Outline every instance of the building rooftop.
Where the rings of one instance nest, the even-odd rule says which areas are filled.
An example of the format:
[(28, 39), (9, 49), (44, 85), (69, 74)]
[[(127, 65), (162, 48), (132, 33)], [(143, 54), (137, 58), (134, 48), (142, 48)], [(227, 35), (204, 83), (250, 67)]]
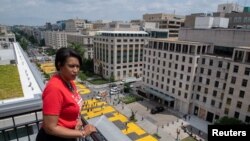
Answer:
[(164, 41), (174, 42), (176, 43), (180, 43), (195, 44), (206, 44), (202, 42), (198, 42), (190, 41), (179, 40), (178, 37), (171, 37), (169, 38), (150, 38), (149, 41), (151, 40), (155, 41), (156, 40), (165, 42)]
[(143, 31), (98, 31), (97, 34), (99, 33), (100, 34), (104, 33), (117, 34), (149, 34), (147, 32)]
[[(0, 100), (0, 105), (3, 104), (17, 102), (24, 100), (36, 98), (39, 94), (40, 95), (42, 91), (41, 88), (37, 82), (34, 75), (31, 70), (30, 65), (27, 59), (24, 55), (20, 45), (17, 43), (13, 43), (13, 53), (9, 53), (8, 55), (14, 55), (14, 54), (16, 55), (9, 58), (14, 58), (16, 59), (16, 63), (18, 70), (24, 96), (25, 97), (17, 98), (2, 100)], [(2, 51), (1, 53), (3, 53)]]

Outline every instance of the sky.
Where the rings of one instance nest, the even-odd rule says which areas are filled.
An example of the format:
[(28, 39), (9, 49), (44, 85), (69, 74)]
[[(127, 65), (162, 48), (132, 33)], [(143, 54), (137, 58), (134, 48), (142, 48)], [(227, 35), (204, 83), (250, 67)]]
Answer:
[(29, 25), (36, 26), (45, 25), (46, 22), (54, 23), (59, 20), (64, 20), (77, 18), (82, 19), (86, 19), (90, 21), (103, 20), (129, 21), (133, 19), (142, 19), (143, 14), (150, 13), (165, 13), (181, 15), (188, 15), (192, 13), (209, 13), (217, 11), (218, 4), (236, 2), (242, 5), (250, 6), (250, 0), (185, 0), (0, 0), (0, 24), (7, 25)]

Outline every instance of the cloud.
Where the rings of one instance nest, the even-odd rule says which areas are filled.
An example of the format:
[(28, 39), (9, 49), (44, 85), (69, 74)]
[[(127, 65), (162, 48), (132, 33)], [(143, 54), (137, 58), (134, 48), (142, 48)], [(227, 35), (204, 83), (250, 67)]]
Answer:
[[(90, 20), (96, 20), (100, 19), (109, 20), (121, 20), (142, 19), (142, 15), (146, 13), (174, 13), (184, 15), (201, 12), (205, 13), (209, 12), (213, 12), (217, 10), (217, 5), (222, 3), (226, 3), (227, 0), (174, 0), (1, 0), (0, 11), (0, 24), (6, 24), (11, 25), (16, 24), (39, 25), (43, 25), (47, 22), (55, 23), (58, 20), (63, 20), (77, 17)], [(237, 0), (242, 4), (246, 1), (244, 0)]]

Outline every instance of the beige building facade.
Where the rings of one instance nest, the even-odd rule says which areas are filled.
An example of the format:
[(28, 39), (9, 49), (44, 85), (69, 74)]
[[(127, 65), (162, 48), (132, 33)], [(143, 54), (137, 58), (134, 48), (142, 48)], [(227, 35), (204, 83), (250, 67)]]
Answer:
[(94, 37), (94, 69), (95, 73), (102, 75), (106, 79), (114, 78), (114, 80), (121, 80), (127, 77), (138, 77), (142, 76), (143, 54), (143, 49), (146, 43), (146, 38), (148, 34), (143, 31), (101, 31), (97, 32), (97, 36)]

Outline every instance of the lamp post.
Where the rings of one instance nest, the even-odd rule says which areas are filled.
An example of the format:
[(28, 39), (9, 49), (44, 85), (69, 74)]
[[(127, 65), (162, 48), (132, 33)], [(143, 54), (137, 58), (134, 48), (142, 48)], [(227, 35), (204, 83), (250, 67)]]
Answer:
[(159, 126), (157, 124), (156, 132), (158, 135)]
[(176, 132), (177, 134), (176, 141), (180, 141), (179, 140), (180, 129), (177, 128)]

